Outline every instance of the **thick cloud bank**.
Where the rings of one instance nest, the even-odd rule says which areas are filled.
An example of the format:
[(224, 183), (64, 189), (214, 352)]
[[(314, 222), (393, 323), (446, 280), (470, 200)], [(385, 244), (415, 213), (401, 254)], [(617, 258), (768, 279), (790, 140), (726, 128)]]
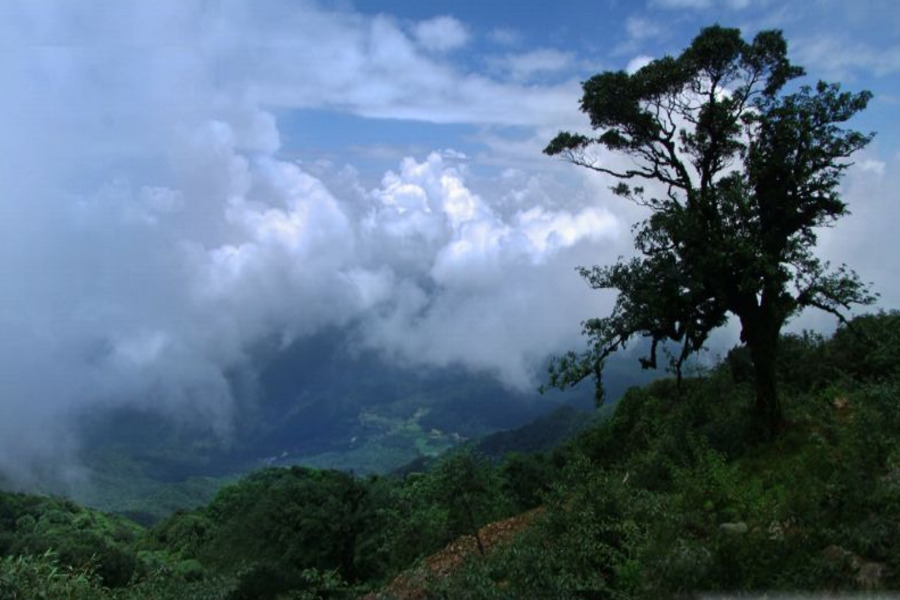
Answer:
[(460, 365), (493, 374), (511, 387), (531, 387), (536, 365), (548, 352), (573, 342), (573, 314), (586, 314), (590, 298), (571, 270), (591, 247), (617, 238), (618, 219), (600, 208), (549, 211), (532, 204), (502, 215), (467, 185), (464, 164), (433, 153), (420, 161), (408, 157), (372, 191), (353, 185), (353, 170), (327, 172), (345, 189), (357, 189), (348, 197), (338, 197), (322, 179), (267, 152), (241, 152), (245, 143), (232, 124), (214, 119), (185, 132), (169, 179), (141, 184), (119, 178), (76, 196), (47, 190), (42, 211), (14, 199), (12, 207), (32, 217), (6, 229), (2, 259), (3, 297), (2, 389), (0, 467), (5, 471), (28, 470), (32, 450), (53, 451), (44, 435), (62, 425), (74, 409), (139, 401), (184, 418), (204, 420), (227, 433), (232, 399), (224, 372), (241, 366), (245, 351), (263, 339), (280, 336), (285, 344), (332, 326), (349, 328), (360, 346), (407, 364), (430, 366)]
[[(567, 346), (577, 334), (577, 314), (587, 314), (592, 299), (571, 271), (597, 247), (615, 239), (621, 226), (613, 215), (597, 207), (545, 210), (539, 182), (521, 174), (506, 174), (517, 200), (503, 203), (474, 191), (463, 154), (447, 150), (405, 159), (373, 189), (365, 189), (353, 168), (298, 164), (279, 156), (282, 133), (268, 105), (325, 106), (339, 102), (358, 114), (438, 112), (445, 119), (469, 106), (491, 107), (482, 94), (512, 99), (519, 90), (455, 72), (429, 57), (466, 44), (466, 29), (451, 19), (438, 19), (407, 27), (387, 19), (321, 13), (311, 7), (262, 23), (242, 5), (222, 2), (212, 13), (195, 3), (102, 4), (92, 15), (64, 3), (5, 5), (0, 35), (7, 41), (0, 62), (4, 84), (0, 112), (8, 117), (0, 144), (0, 228), (0, 326), (0, 471), (19, 479), (43, 475), (73, 443), (67, 425), (78, 410), (137, 403), (229, 433), (233, 398), (225, 373), (244, 367), (249, 347), (277, 335), (287, 343), (330, 327), (347, 328), (359, 347), (416, 367), (458, 365), (493, 374), (510, 387), (534, 386), (535, 365), (550, 351)], [(405, 79), (385, 84), (396, 72), (379, 73), (400, 60)], [(526, 108), (553, 91), (520, 94)], [(245, 36), (228, 32), (239, 24), (246, 25)], [(412, 108), (404, 98), (423, 98)], [(308, 47), (319, 55), (303, 60)]]

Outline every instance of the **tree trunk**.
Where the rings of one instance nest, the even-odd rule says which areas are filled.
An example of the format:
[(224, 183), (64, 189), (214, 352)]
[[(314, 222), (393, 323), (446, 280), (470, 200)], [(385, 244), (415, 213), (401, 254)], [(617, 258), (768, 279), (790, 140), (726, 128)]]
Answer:
[(341, 575), (345, 581), (354, 582), (357, 580), (356, 566), (355, 564), (358, 539), (358, 534), (359, 508), (362, 501), (363, 492), (358, 487), (352, 491), (351, 502), (349, 509), (347, 519), (347, 525), (345, 526), (341, 559), (342, 571)]
[(756, 396), (755, 411), (761, 436), (767, 439), (774, 437), (781, 429), (783, 416), (777, 392), (776, 365), (777, 339), (775, 343), (762, 343), (750, 348), (754, 365)]
[(759, 434), (763, 439), (770, 439), (776, 436), (783, 427), (783, 415), (777, 391), (776, 367), (780, 326), (775, 318), (761, 318), (757, 317), (753, 322), (742, 322), (742, 338), (749, 349), (754, 368), (756, 396), (755, 413), (756, 427)]
[(481, 556), (485, 556), (485, 548), (482, 540), (481, 539), (478, 526), (474, 516), (474, 512), (469, 502), (464, 497), (464, 501), (470, 528), (473, 533), (479, 552)]

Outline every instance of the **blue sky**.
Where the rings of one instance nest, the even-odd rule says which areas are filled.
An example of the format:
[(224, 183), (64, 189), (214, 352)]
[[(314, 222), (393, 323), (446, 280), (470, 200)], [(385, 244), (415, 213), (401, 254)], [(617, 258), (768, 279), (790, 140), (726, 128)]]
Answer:
[[(517, 4), (471, 2), (387, 3), (382, 2), (334, 3), (330, 6), (374, 17), (390, 14), (399, 27), (414, 30), (414, 22), (445, 16), (452, 17), (466, 34), (465, 42), (445, 53), (440, 62), (457, 69), (459, 76), (483, 74), (501, 81), (516, 80), (511, 64), (515, 61), (521, 73), (534, 69), (524, 80), (533, 85), (557, 85), (580, 81), (601, 70), (627, 68), (630, 62), (641, 57), (655, 57), (679, 52), (703, 26), (715, 23), (743, 28), (748, 37), (760, 29), (780, 28), (791, 42), (792, 58), (808, 68), (810, 78), (843, 81), (850, 89), (872, 89), (877, 95), (869, 110), (857, 121), (858, 126), (881, 132), (879, 143), (896, 151), (896, 120), (892, 118), (900, 101), (897, 72), (900, 59), (896, 33), (900, 27), (900, 10), (892, 2), (772, 2), (692, 0), (674, 0), (645, 3), (606, 1), (554, 3), (525, 1)], [(363, 132), (378, 135), (378, 143), (421, 143), (422, 138), (475, 148), (471, 127), (425, 128), (417, 137), (411, 123), (371, 122)], [(333, 123), (312, 114), (308, 124), (323, 126), (319, 139), (328, 140)], [(356, 127), (351, 118), (345, 128), (353, 131)], [(346, 135), (338, 129), (336, 138)]]
[[(875, 93), (870, 107), (853, 125), (879, 134), (847, 173), (842, 190), (854, 215), (821, 235), (821, 254), (836, 263), (848, 262), (882, 294), (881, 307), (898, 307), (898, 111), (900, 99), (900, 10), (894, 1), (681, 0), (537, 2), (368, 2), (293, 0), (84, 1), (23, 0), (0, 3), (0, 119), (0, 328), (0, 470), (29, 470), (31, 462), (59, 451), (45, 436), (68, 445), (65, 415), (84, 408), (145, 403), (151, 395), (158, 410), (182, 419), (201, 419), (228, 433), (233, 399), (226, 372), (253, 368), (250, 349), (262, 340), (300, 341), (324, 328), (341, 328), (358, 347), (413, 368), (459, 366), (493, 375), (513, 389), (535, 389), (546, 355), (579, 346), (579, 321), (609, 310), (613, 296), (590, 291), (574, 273), (575, 266), (610, 262), (631, 251), (630, 226), (645, 215), (608, 193), (611, 182), (540, 153), (559, 129), (584, 129), (587, 120), (579, 112), (580, 82), (603, 69), (632, 69), (663, 54), (680, 52), (705, 24), (739, 26), (748, 38), (760, 29), (783, 28), (793, 60), (807, 68), (810, 83), (820, 78)], [(809, 313), (793, 325), (832, 328), (834, 320)], [(735, 342), (734, 329), (726, 327), (713, 352)]]

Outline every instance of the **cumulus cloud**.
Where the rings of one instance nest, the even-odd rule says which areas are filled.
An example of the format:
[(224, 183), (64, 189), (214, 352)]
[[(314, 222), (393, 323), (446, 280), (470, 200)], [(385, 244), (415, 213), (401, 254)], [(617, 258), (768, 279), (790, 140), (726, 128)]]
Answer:
[(629, 61), (626, 67), (626, 71), (630, 74), (633, 74), (654, 60), (653, 57), (648, 56), (644, 55), (640, 55), (633, 58)]
[(573, 90), (505, 83), (463, 73), (427, 53), (463, 43), (460, 23), (442, 18), (420, 24), (412, 36), (394, 19), (325, 12), (310, 4), (273, 4), (266, 18), (243, 3), (146, 3), (127, 5), (92, 4), (91, 18), (67, 3), (7, 4), (0, 32), (6, 43), (0, 66), (5, 92), (0, 99), (0, 113), (11, 116), (0, 139), (0, 196), (0, 321), (5, 331), (0, 347), (0, 472), (23, 481), (39, 476), (78, 446), (70, 425), (77, 414), (102, 407), (141, 406), (228, 436), (235, 399), (227, 374), (250, 368), (248, 349), (275, 336), (285, 344), (334, 326), (350, 331), (360, 345), (404, 363), (431, 366), (456, 365), (495, 375), (511, 387), (531, 387), (535, 364), (547, 353), (577, 339), (577, 314), (587, 315), (591, 294), (571, 270), (600, 245), (614, 240), (620, 223), (604, 210), (539, 208), (526, 192), (514, 210), (503, 210), (490, 177), (479, 179), (468, 173), (466, 155), (451, 148), (406, 159), (372, 188), (361, 184), (353, 168), (323, 163), (297, 164), (280, 155), (283, 135), (275, 111), (308, 106), (363, 115), (490, 123), (554, 122), (555, 114), (574, 113)]
[[(347, 177), (346, 171), (324, 167), (324, 179), (270, 153), (242, 150), (259, 133), (211, 119), (179, 133), (165, 185), (142, 185), (118, 179), (79, 195), (63, 213), (34, 215), (40, 235), (8, 235), (0, 266), (10, 285), (4, 287), (1, 319), (7, 332), (0, 353), (5, 368), (0, 377), (2, 437), (0, 471), (22, 478), (61, 449), (53, 443), (71, 443), (66, 423), (76, 411), (104, 406), (147, 406), (227, 435), (234, 398), (225, 373), (246, 366), (246, 350), (275, 335), (287, 344), (332, 326), (348, 329), (360, 345), (405, 364), (436, 367), (455, 365), (493, 374), (512, 388), (531, 389), (536, 366), (548, 351), (564, 347), (576, 338), (574, 314), (588, 315), (590, 295), (570, 269), (584, 260), (588, 249), (615, 239), (621, 223), (604, 209), (549, 210), (532, 204), (504, 214), (471, 188), (459, 152), (434, 152), (421, 161), (408, 157), (375, 188), (337, 197), (325, 180)], [(45, 201), (66, 204), (69, 199), (51, 193)]]
[[(526, 389), (534, 385), (535, 368), (551, 349), (560, 350), (574, 338), (572, 314), (589, 315), (591, 299), (570, 267), (584, 261), (595, 244), (611, 244), (617, 241), (622, 223), (607, 210), (587, 207), (574, 214), (567, 211), (548, 211), (536, 205), (504, 216), (466, 186), (463, 174), (433, 153), (422, 163), (407, 158), (398, 173), (389, 173), (374, 195), (381, 203), (367, 224), (375, 246), (428, 259), (416, 261), (393, 260), (388, 262), (407, 265), (405, 272), (391, 271), (390, 282), (401, 291), (362, 319), (358, 332), (362, 343), (397, 360), (416, 365), (459, 365), (488, 371), (510, 386)], [(545, 293), (548, 288), (556, 290), (552, 295)]]

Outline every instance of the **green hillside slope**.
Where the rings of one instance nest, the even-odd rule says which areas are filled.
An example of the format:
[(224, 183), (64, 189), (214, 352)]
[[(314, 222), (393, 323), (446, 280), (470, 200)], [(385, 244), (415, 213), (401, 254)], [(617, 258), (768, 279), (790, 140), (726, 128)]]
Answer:
[[(529, 599), (534, 598), (679, 598), (697, 594), (887, 592), (900, 590), (900, 313), (861, 317), (828, 341), (812, 335), (783, 337), (779, 376), (784, 392), (787, 426), (775, 440), (758, 441), (752, 419), (753, 392), (742, 350), (734, 350), (721, 365), (699, 377), (682, 381), (662, 380), (626, 393), (610, 418), (591, 425), (566, 444), (544, 453), (514, 453), (498, 460), (465, 449), (447, 454), (426, 472), (366, 477), (299, 467), (264, 469), (224, 487), (208, 505), (174, 514), (149, 530), (60, 500), (12, 494), (0, 495), (0, 598), (226, 600), (347, 599), (398, 588), (387, 584), (429, 556), (455, 556), (453, 566), (400, 586), (415, 598)], [(494, 524), (528, 512), (527, 526), (502, 541), (479, 539)]]

